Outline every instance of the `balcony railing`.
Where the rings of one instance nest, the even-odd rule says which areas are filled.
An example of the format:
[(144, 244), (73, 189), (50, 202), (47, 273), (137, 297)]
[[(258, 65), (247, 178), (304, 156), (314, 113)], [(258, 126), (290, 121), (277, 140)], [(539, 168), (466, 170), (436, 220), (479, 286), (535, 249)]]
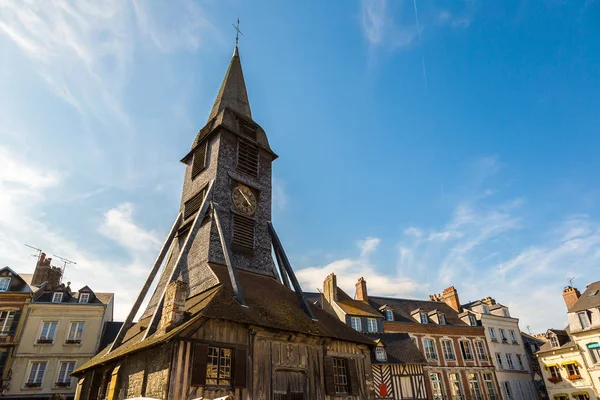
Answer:
[(25, 385), (25, 387), (32, 388), (37, 387), (41, 387), (41, 382), (26, 382)]
[(46, 338), (42, 337), (37, 340), (38, 345), (39, 344), (51, 344), (53, 343), (53, 339), (49, 338)]
[(66, 342), (66, 344), (81, 344), (81, 339), (67, 339)]
[(55, 385), (57, 387), (67, 388), (71, 386), (71, 382), (69, 381), (58, 381), (60, 382), (56, 382)]
[(555, 384), (562, 381), (562, 377), (558, 376), (552, 376), (547, 379), (552, 383)]
[(574, 375), (570, 375), (566, 378), (571, 381), (582, 379), (581, 375), (579, 374), (572, 374)]

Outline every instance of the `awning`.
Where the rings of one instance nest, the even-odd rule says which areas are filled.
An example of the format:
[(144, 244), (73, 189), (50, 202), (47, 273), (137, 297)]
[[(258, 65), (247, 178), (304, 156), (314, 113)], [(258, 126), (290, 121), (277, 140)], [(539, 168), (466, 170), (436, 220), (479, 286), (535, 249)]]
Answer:
[(543, 367), (546, 369), (550, 369), (548, 368), (552, 367), (560, 368), (560, 365), (555, 363), (553, 364), (548, 364)]
[(584, 391), (579, 391), (581, 392), (575, 392), (571, 393), (571, 396), (574, 398), (579, 395), (582, 395), (589, 399), (590, 397), (589, 393)]
[(563, 367), (567, 365), (574, 364), (579, 367), (580, 365), (577, 361), (573, 360), (564, 362), (561, 364)]
[(563, 397), (567, 397), (568, 399), (569, 395), (566, 393), (561, 393), (553, 395), (553, 398), (556, 399)]
[(600, 348), (600, 344), (596, 342), (592, 343), (587, 344), (587, 347), (591, 349), (596, 348)]

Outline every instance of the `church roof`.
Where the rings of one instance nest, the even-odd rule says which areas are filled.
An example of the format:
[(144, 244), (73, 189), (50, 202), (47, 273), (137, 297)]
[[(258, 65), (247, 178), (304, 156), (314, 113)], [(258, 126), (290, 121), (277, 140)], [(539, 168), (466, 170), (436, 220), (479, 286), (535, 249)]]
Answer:
[(252, 118), (250, 107), (238, 49), (236, 45), (233, 55), (214, 104), (208, 119), (210, 120), (218, 115), (224, 108), (229, 108), (238, 113), (249, 118)]

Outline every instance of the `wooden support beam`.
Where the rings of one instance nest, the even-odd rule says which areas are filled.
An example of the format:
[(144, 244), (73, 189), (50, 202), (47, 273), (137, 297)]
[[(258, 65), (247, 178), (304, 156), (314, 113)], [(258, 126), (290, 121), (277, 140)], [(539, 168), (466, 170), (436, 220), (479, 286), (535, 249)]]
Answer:
[(282, 282), (288, 289), (292, 289), (286, 272), (284, 266), (283, 268), (283, 263), (281, 259), (280, 254), (278, 251), (274, 251), (277, 262), (278, 267)]
[(312, 310), (308, 304), (304, 296), (301, 288), (294, 273), (288, 258), (278, 237), (271, 222), (269, 222), (268, 225), (269, 232), (271, 236), (272, 243), (277, 256), (278, 252), (281, 260), (286, 271), (285, 271), (289, 277), (299, 300), (306, 313), (314, 320), (317, 320)]
[(231, 259), (231, 253), (229, 247), (229, 245), (226, 240), (223, 232), (218, 214), (217, 208), (218, 204), (211, 202), (213, 215), (216, 225), (218, 232), (224, 256), (232, 286), (236, 299), (242, 306), (247, 307), (241, 286), (238, 279), (236, 269), (233, 265)]
[(207, 211), (210, 200), (209, 199), (211, 195), (214, 181), (210, 181), (209, 185), (200, 208), (197, 213), (183, 246), (180, 250), (179, 255), (175, 264), (172, 269), (161, 294), (160, 299), (155, 308), (151, 319), (142, 339), (142, 341), (155, 332), (161, 315), (168, 284), (172, 282), (176, 274), (180, 267), (184, 262)]
[(149, 290), (158, 272), (169, 249), (170, 249), (175, 236), (182, 222), (182, 215), (180, 211), (154, 263), (153, 267), (142, 288), (131, 310), (113, 342), (110, 346), (108, 353), (116, 349), (121, 345), (125, 335), (137, 313)]

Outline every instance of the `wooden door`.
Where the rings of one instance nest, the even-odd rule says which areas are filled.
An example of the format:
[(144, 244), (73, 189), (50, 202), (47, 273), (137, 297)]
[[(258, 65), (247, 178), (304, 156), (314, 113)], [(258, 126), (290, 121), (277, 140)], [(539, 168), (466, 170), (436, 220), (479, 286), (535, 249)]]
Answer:
[(276, 371), (273, 377), (273, 400), (308, 400), (309, 398), (307, 391), (307, 381), (305, 373), (300, 371)]

